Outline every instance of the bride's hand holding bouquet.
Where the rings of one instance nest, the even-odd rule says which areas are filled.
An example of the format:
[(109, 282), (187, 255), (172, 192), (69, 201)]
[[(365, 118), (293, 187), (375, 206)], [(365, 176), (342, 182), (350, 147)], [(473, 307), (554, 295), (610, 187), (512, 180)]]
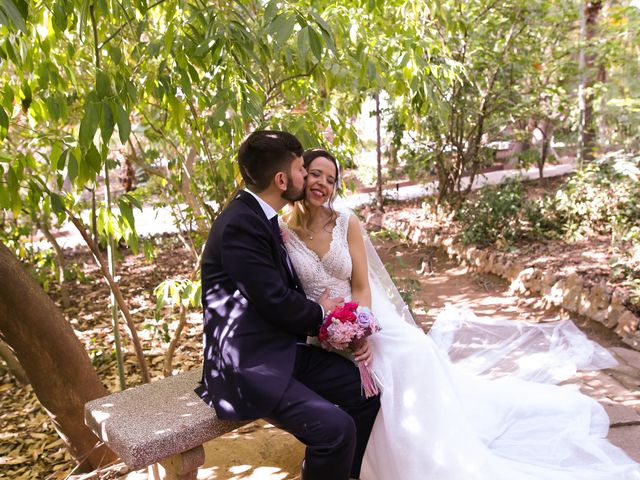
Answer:
[(320, 329), (319, 338), (321, 346), (328, 350), (349, 351), (354, 353), (359, 369), (364, 393), (366, 398), (379, 394), (379, 388), (369, 365), (371, 353), (366, 342), (367, 337), (380, 330), (379, 326), (373, 314), (369, 308), (359, 306), (357, 302), (348, 302), (341, 306), (337, 306), (327, 314)]

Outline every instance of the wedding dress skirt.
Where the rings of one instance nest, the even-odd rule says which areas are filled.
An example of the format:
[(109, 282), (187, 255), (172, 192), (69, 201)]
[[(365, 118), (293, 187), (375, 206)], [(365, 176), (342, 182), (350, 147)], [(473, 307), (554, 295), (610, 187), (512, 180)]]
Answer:
[(606, 441), (609, 419), (601, 405), (578, 391), (575, 385), (558, 386), (551, 384), (568, 378), (578, 369), (597, 369), (615, 365), (615, 361), (605, 350), (587, 339), (570, 321), (539, 325), (526, 322), (500, 321), (476, 318), (470, 311), (448, 308), (441, 314), (428, 335), (402, 319), (381, 289), (373, 287), (372, 308), (383, 329), (369, 338), (374, 354), (374, 371), (382, 384), (381, 408), (367, 447), (361, 475), (362, 480), (471, 480), (475, 479), (492, 480), (605, 480), (640, 479), (640, 468), (624, 452)]
[[(606, 440), (609, 420), (602, 406), (592, 399), (580, 393), (575, 385), (554, 385), (574, 375), (577, 369), (600, 369), (615, 365), (615, 361), (605, 349), (592, 342), (569, 321), (542, 324), (476, 318), (469, 310), (446, 308), (427, 335), (417, 326), (365, 233), (373, 311), (383, 330), (368, 338), (374, 353), (373, 370), (382, 385), (381, 407), (368, 444), (361, 473), (361, 480), (640, 480), (640, 467), (622, 451)], [(316, 301), (327, 287), (333, 296), (349, 297), (352, 266), (348, 243), (348, 212), (339, 212), (328, 253), (320, 257), (283, 223), (287, 250), (308, 297)]]

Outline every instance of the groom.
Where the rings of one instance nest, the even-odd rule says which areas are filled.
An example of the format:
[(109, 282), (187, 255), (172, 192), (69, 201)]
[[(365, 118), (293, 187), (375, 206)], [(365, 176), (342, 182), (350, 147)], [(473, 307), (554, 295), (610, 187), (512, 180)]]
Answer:
[(241, 144), (238, 154), (239, 169), (248, 189), (240, 192), (214, 222), (202, 257), (202, 296), (204, 311), (204, 358), (203, 381), (196, 391), (204, 401), (215, 409), (219, 418), (233, 420), (264, 418), (274, 425), (294, 435), (307, 446), (302, 472), (302, 480), (344, 480), (358, 477), (364, 452), (379, 406), (378, 396), (366, 399), (362, 396), (358, 369), (343, 357), (306, 344), (306, 336), (317, 336), (323, 316), (344, 300), (324, 294), (317, 303), (307, 299), (282, 241), (276, 213), (289, 202), (299, 200), (304, 194), (306, 173), (302, 157), (303, 147), (294, 135), (277, 131), (255, 131)]

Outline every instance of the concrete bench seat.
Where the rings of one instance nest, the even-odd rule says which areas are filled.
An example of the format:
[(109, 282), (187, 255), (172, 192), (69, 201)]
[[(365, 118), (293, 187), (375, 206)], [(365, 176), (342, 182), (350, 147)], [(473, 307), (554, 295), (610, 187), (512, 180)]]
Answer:
[(250, 422), (236, 422), (220, 420), (216, 416), (215, 411), (204, 403), (193, 390), (201, 378), (201, 371), (198, 369), (112, 394), (89, 402), (85, 406), (85, 422), (93, 432), (113, 450), (129, 468), (136, 470), (160, 462), (167, 472), (167, 479), (187, 480), (196, 478), (198, 467), (204, 463), (204, 450), (201, 445)]

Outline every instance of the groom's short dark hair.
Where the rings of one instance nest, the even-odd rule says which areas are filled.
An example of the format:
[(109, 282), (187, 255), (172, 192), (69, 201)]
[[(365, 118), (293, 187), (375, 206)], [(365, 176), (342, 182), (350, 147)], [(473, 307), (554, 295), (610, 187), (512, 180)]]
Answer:
[(300, 142), (294, 135), (287, 132), (279, 131), (260, 130), (252, 133), (244, 140), (240, 146), (238, 154), (238, 163), (242, 177), (247, 187), (258, 193), (266, 189), (276, 174), (281, 171), (290, 173), (291, 161), (295, 158), (301, 156), (303, 152), (303, 148)]

